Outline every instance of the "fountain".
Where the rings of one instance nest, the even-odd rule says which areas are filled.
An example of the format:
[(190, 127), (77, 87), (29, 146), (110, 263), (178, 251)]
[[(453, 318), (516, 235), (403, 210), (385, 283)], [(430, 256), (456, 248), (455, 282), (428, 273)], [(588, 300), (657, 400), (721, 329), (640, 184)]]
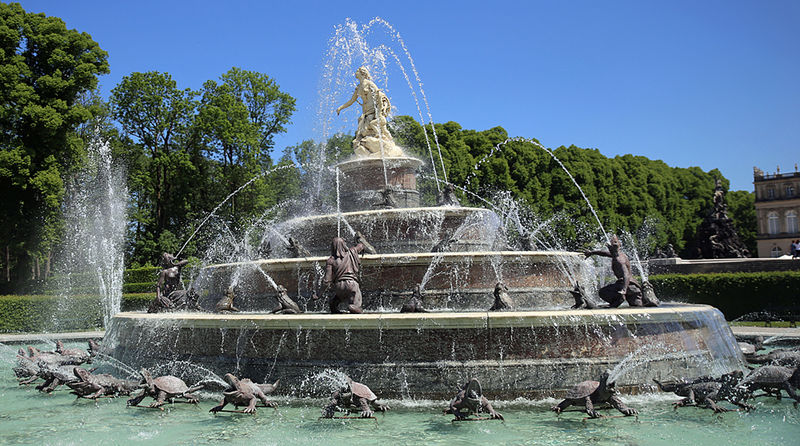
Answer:
[[(362, 112), (353, 144), (355, 156), (334, 165), (337, 211), (291, 218), (268, 228), (260, 242), (269, 244), (274, 257), (207, 265), (193, 285), (200, 294), (200, 305), (208, 311), (234, 285), (240, 313), (180, 312), (150, 314), (125, 312), (114, 315), (104, 342), (113, 357), (133, 368), (183, 360), (200, 365), (220, 375), (230, 371), (262, 381), (281, 378), (281, 392), (300, 397), (316, 394), (302, 385), (312, 377), (336, 369), (369, 384), (379, 395), (431, 399), (449, 399), (455, 386), (477, 376), (485, 392), (496, 398), (536, 397), (557, 395), (581, 381), (610, 369), (620, 389), (631, 392), (650, 387), (652, 380), (717, 375), (743, 367), (742, 355), (721, 313), (710, 306), (669, 304), (651, 308), (634, 307), (568, 310), (574, 285), (594, 281), (582, 253), (554, 250), (517, 251), (510, 248), (503, 217), (491, 209), (457, 205), (450, 201), (438, 206), (424, 205), (417, 187), (417, 172), (427, 162), (410, 155), (395, 144), (386, 124), (390, 108), (388, 97), (376, 86), (366, 68), (357, 68), (358, 84), (351, 100), (339, 107), (337, 113), (361, 98)], [(363, 255), (360, 282), (365, 314), (321, 314), (324, 303), (315, 299), (333, 236), (352, 239), (361, 232), (377, 252)], [(279, 287), (301, 306), (304, 314), (270, 314)], [(513, 311), (490, 312), (495, 286), (502, 282), (515, 306)], [(424, 294), (427, 313), (399, 313), (400, 308), (417, 287)], [(434, 148), (428, 147), (436, 189), (447, 182), (443, 163), (437, 167)], [(286, 247), (289, 240), (301, 243), (306, 251), (294, 246), (294, 255)]]

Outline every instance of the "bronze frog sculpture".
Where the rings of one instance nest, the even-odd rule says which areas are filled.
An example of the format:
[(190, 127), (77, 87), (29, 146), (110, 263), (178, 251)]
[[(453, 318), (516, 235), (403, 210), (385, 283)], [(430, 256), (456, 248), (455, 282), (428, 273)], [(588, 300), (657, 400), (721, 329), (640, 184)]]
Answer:
[(465, 419), (471, 415), (481, 413), (488, 413), (491, 419), (504, 419), (500, 413), (496, 412), (489, 401), (482, 393), (482, 388), (480, 383), (477, 378), (473, 378), (465, 383), (455, 397), (450, 401), (448, 409), (445, 410), (444, 414), (453, 414), (457, 420), (461, 420)]
[(509, 310), (513, 309), (514, 305), (513, 301), (508, 294), (508, 288), (505, 284), (501, 282), (497, 282), (494, 291), (494, 301), (493, 305), (489, 309), (489, 311), (496, 311)]
[(402, 306), (400, 311), (401, 313), (428, 312), (424, 308), (423, 303), (424, 295), (419, 284), (417, 284), (412, 292), (411, 296)]
[(73, 372), (78, 381), (66, 383), (72, 389), (72, 393), (76, 395), (80, 398), (94, 399), (106, 396), (128, 395), (139, 387), (137, 381), (131, 380), (120, 379), (108, 374), (93, 374), (87, 370), (80, 367), (74, 367)]
[(292, 300), (288, 295), (287, 289), (283, 285), (278, 285), (277, 288), (278, 293), (276, 297), (278, 305), (271, 310), (271, 313), (282, 314), (299, 314), (303, 312), (300, 308), (297, 303)]
[(297, 240), (292, 237), (289, 237), (287, 242), (286, 247), (292, 257), (296, 258), (305, 257), (311, 257), (312, 255), (309, 250), (300, 244)]
[(234, 287), (230, 286), (226, 291), (222, 298), (217, 302), (215, 306), (215, 310), (217, 313), (230, 312), (239, 312), (239, 309), (234, 306), (235, 294)]

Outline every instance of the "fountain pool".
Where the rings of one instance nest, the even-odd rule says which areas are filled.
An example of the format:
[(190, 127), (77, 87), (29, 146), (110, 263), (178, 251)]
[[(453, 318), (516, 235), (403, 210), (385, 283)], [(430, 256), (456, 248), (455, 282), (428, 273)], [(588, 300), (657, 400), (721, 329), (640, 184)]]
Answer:
[[(525, 399), (503, 400), (492, 399), (493, 406), (505, 416), (505, 422), (494, 421), (453, 423), (450, 416), (440, 415), (446, 404), (445, 400), (390, 399), (391, 411), (372, 420), (317, 420), (325, 400), (278, 397), (279, 410), (261, 409), (255, 416), (231, 414), (210, 415), (207, 411), (218, 402), (216, 396), (202, 400), (198, 406), (182, 404), (168, 405), (165, 411), (126, 407), (121, 399), (77, 400), (66, 391), (58, 390), (50, 395), (43, 395), (29, 387), (20, 387), (10, 372), (0, 374), (0, 395), (4, 404), (0, 414), (0, 444), (70, 445), (75, 444), (144, 444), (148, 445), (207, 444), (246, 445), (259, 444), (304, 445), (310, 444), (343, 445), (374, 444), (384, 442), (395, 444), (534, 444), (661, 445), (688, 444), (701, 446), (712, 445), (795, 444), (800, 432), (800, 413), (790, 402), (759, 399), (753, 412), (733, 412), (717, 415), (703, 409), (689, 408), (674, 411), (669, 403), (678, 400), (674, 395), (652, 394), (625, 397), (626, 402), (640, 411), (639, 417), (592, 420), (583, 420), (584, 414), (570, 411), (558, 416), (548, 410), (556, 399), (529, 400)], [(0, 352), (2, 363), (13, 362), (14, 349), (4, 347)]]

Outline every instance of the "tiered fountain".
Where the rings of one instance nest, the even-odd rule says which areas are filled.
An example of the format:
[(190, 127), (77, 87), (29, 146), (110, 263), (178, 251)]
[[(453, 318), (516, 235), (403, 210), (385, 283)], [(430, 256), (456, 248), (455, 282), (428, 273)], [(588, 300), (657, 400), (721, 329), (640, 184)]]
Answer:
[[(589, 282), (582, 254), (572, 252), (510, 250), (501, 217), (489, 209), (461, 206), (448, 199), (433, 207), (421, 205), (416, 173), (423, 161), (409, 156), (394, 143), (386, 125), (388, 99), (371, 80), (367, 71), (357, 70), (357, 90), (341, 110), (361, 98), (362, 113), (354, 142), (355, 157), (336, 165), (337, 212), (291, 219), (273, 227), (264, 242), (273, 247), (273, 258), (208, 266), (202, 273), (201, 302), (209, 311), (229, 286), (235, 286), (238, 307), (244, 312), (236, 314), (185, 312), (151, 314), (124, 312), (114, 316), (106, 341), (116, 358), (134, 367), (185, 359), (221, 374), (234, 371), (257, 380), (281, 378), (281, 390), (301, 397), (315, 392), (303, 383), (329, 368), (344, 372), (369, 385), (379, 395), (419, 398), (448, 398), (469, 376), (479, 377), (486, 393), (498, 398), (534, 397), (555, 394), (606, 369), (615, 369), (618, 387), (629, 390), (650, 385), (651, 380), (719, 374), (743, 367), (740, 351), (721, 313), (710, 306), (669, 304), (654, 308), (571, 310), (571, 291), (577, 282)], [(363, 255), (361, 283), (365, 314), (321, 314), (324, 303), (311, 298), (318, 289), (333, 236), (351, 238), (360, 231), (378, 252)], [(294, 315), (270, 315), (278, 284), (308, 312)], [(504, 282), (515, 305), (514, 311), (489, 312), (497, 282)], [(399, 313), (399, 308), (418, 284), (424, 291), (427, 313)], [(292, 256), (284, 247), (290, 238), (307, 248), (308, 256)]]

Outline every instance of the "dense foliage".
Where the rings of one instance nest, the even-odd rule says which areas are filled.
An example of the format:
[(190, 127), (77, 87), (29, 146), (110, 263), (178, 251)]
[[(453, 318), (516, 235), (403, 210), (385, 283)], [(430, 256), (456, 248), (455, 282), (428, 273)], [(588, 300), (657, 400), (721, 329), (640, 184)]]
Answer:
[(64, 180), (82, 163), (84, 145), (76, 133), (77, 128), (93, 118), (96, 108), (79, 100), (97, 86), (98, 76), (108, 72), (107, 54), (88, 34), (68, 29), (61, 19), (40, 14), (26, 13), (19, 4), (0, 4), (0, 150), (0, 190), (4, 196), (0, 203), (0, 234), (5, 282), (15, 278), (39, 278), (48, 275), (49, 264), (60, 226), (60, 203), (64, 190)]
[[(199, 220), (232, 193), (252, 181), (246, 188), (231, 197), (217, 214), (235, 226), (274, 205), (284, 196), (297, 194), (297, 186), (291, 181), (281, 181), (267, 174), (275, 168), (270, 154), (275, 134), (283, 132), (295, 107), (295, 99), (281, 91), (276, 83), (265, 74), (233, 68), (220, 77), (220, 83), (209, 79), (199, 92), (179, 88), (169, 74), (156, 72), (134, 73), (125, 77), (112, 91), (110, 100), (112, 116), (120, 124), (123, 137), (121, 152), (129, 167), (129, 187), (132, 193), (131, 218), (133, 225), (129, 258), (131, 262), (144, 264), (156, 260), (162, 250), (177, 252)], [(195, 254), (197, 249), (193, 244), (184, 254)]]
[[(655, 234), (650, 234), (655, 248), (671, 243), (679, 253), (695, 235), (698, 226), (710, 211), (716, 178), (721, 178), (725, 189), (729, 183), (717, 169), (706, 172), (697, 167), (683, 168), (671, 167), (661, 161), (630, 155), (607, 158), (597, 150), (562, 146), (552, 151), (579, 184), (607, 231), (616, 232), (621, 230), (636, 231), (650, 218), (653, 223)], [(466, 130), (454, 122), (434, 125), (449, 181), (481, 196), (486, 196), (497, 190), (506, 190), (525, 202), (535, 214), (546, 217), (556, 212), (562, 211), (591, 227), (597, 224), (579, 190), (556, 160), (534, 140), (511, 140), (503, 128), (497, 127), (484, 131)], [(423, 127), (408, 116), (395, 119), (395, 134), (404, 145), (422, 156), (428, 157)], [(747, 215), (743, 196), (735, 195), (732, 215), (738, 225), (744, 228), (751, 224), (755, 232), (754, 213)], [(564, 237), (575, 237), (573, 225), (559, 230)], [(465, 195), (467, 201), (475, 201), (471, 195)], [(429, 136), (434, 132), (428, 127)]]

